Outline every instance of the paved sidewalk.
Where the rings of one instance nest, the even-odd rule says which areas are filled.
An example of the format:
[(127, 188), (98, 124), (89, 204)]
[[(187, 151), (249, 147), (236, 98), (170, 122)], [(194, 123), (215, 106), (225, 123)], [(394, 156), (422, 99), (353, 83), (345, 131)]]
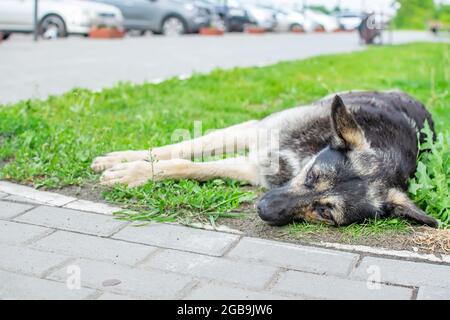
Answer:
[[(127, 38), (123, 40), (94, 40), (72, 37), (55, 41), (42, 41), (34, 44), (30, 37), (14, 36), (0, 45), (0, 72), (0, 104), (32, 98), (44, 98), (49, 95), (62, 94), (76, 87), (81, 87), (95, 90), (106, 87), (110, 87), (120, 81), (128, 81), (139, 83), (146, 81), (160, 81), (167, 78), (182, 75), (189, 75), (195, 72), (207, 73), (216, 68), (229, 68), (272, 64), (280, 61), (302, 59), (324, 54), (343, 53), (366, 49), (358, 43), (357, 33), (315, 34), (268, 34), (255, 36), (244, 34), (228, 34), (222, 37), (205, 37), (193, 35), (180, 37), (166, 37), (154, 36), (139, 38)], [(393, 43), (397, 44), (415, 41), (446, 41), (424, 32), (402, 32), (394, 32)]]
[(237, 234), (188, 228), (172, 224), (154, 224), (143, 227), (136, 227), (127, 222), (115, 220), (111, 215), (115, 208), (53, 193), (39, 191), (0, 180), (0, 299), (263, 299), (267, 300), (284, 299), (450, 299), (450, 264), (415, 262), (321, 248), (297, 245), (246, 237)]

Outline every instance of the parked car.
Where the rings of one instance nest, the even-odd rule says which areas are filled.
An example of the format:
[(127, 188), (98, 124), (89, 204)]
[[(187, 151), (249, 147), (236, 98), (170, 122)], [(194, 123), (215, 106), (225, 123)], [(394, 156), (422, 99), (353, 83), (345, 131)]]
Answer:
[(313, 27), (313, 24), (311, 20), (305, 18), (303, 14), (299, 12), (285, 7), (273, 6), (264, 6), (264, 7), (272, 10), (275, 12), (276, 26), (274, 31), (284, 32), (289, 31), (301, 30), (307, 32), (312, 31)]
[(336, 15), (336, 18), (341, 29), (346, 30), (356, 30), (361, 23), (363, 19), (363, 15), (358, 13), (347, 12), (343, 12)]
[(280, 9), (276, 10), (276, 15), (277, 25), (275, 31), (280, 31), (282, 32), (298, 30), (304, 30), (304, 20), (303, 16), (299, 13), (285, 10), (281, 10)]
[(272, 31), (276, 28), (277, 24), (276, 15), (276, 11), (270, 8), (265, 7), (257, 5), (245, 5), (245, 8), (249, 14), (252, 23), (268, 31)]
[[(98, 25), (109, 26), (118, 28), (122, 28), (123, 22), (123, 17), (121, 13), (117, 8), (112, 6), (88, 1), (76, 0), (40, 0), (38, 8), (38, 26), (39, 34), (44, 38), (50, 39), (51, 38), (64, 37), (70, 34), (76, 34), (87, 35), (93, 26)], [(34, 0), (0, 0), (0, 32), (7, 37), (12, 33), (30, 33), (34, 31)]]
[(96, 1), (113, 5), (117, 7), (121, 10), (124, 17), (124, 25), (127, 30), (151, 31), (157, 34), (174, 35), (196, 32), (202, 27), (209, 26), (211, 19), (211, 8), (201, 1), (177, 0), (94, 0)]
[(246, 25), (253, 23), (247, 11), (242, 4), (242, 3), (236, 0), (202, 0), (206, 3), (210, 5), (213, 10), (215, 15), (221, 20), (226, 31), (231, 32), (240, 32), (244, 31)]
[(305, 19), (309, 21), (312, 25), (313, 30), (322, 30), (326, 32), (331, 32), (339, 29), (339, 25), (337, 20), (336, 17), (331, 16), (321, 12), (309, 9), (305, 9), (302, 13), (303, 13)]

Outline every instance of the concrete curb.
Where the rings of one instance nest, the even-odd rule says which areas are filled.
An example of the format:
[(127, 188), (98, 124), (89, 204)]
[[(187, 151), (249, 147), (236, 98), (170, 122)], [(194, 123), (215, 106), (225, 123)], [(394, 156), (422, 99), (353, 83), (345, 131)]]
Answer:
[(399, 258), (416, 261), (420, 260), (421, 261), (444, 263), (450, 264), (450, 255), (438, 255), (412, 252), (404, 250), (391, 250), (389, 249), (372, 247), (360, 245), (349, 245), (345, 244), (333, 243), (319, 242), (321, 243), (311, 243), (314, 245), (321, 247), (340, 250), (358, 253), (364, 253), (368, 254), (381, 256), (386, 257), (392, 257)]
[(15, 196), (15, 199), (24, 198), (24, 202), (32, 202), (45, 205), (58, 207), (66, 205), (71, 202), (77, 200), (76, 198), (65, 196), (57, 193), (40, 191), (30, 187), (19, 185), (5, 181), (0, 181), (0, 192), (2, 192)]

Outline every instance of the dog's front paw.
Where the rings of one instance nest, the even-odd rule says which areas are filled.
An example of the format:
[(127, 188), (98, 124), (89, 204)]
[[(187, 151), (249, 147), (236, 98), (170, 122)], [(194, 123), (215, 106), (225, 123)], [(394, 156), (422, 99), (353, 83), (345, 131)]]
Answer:
[(133, 161), (135, 162), (124, 163), (120, 163), (105, 171), (101, 176), (100, 181), (102, 185), (112, 186), (116, 184), (124, 184), (130, 187), (134, 187), (139, 186), (144, 184), (148, 181), (153, 178), (152, 165), (150, 162), (144, 161)]
[(150, 156), (148, 151), (124, 151), (122, 152), (115, 152), (109, 153), (104, 156), (99, 157), (95, 158), (91, 165), (91, 168), (93, 171), (98, 173), (111, 168), (118, 164), (125, 162), (129, 162), (143, 160)]

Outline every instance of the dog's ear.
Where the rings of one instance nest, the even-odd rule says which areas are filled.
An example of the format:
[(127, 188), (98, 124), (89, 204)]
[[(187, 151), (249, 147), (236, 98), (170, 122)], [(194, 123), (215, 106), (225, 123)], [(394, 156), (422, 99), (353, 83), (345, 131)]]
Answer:
[(388, 191), (386, 207), (387, 212), (390, 216), (399, 217), (410, 219), (425, 225), (435, 228), (437, 228), (439, 224), (437, 220), (429, 216), (415, 205), (408, 197), (405, 193), (397, 189), (393, 188)]
[(348, 110), (340, 96), (336, 95), (332, 103), (331, 110), (331, 116), (332, 126), (335, 134), (332, 140), (331, 147), (335, 149), (360, 150), (364, 150), (369, 148), (369, 145), (365, 138), (364, 133), (357, 123), (353, 115)]

